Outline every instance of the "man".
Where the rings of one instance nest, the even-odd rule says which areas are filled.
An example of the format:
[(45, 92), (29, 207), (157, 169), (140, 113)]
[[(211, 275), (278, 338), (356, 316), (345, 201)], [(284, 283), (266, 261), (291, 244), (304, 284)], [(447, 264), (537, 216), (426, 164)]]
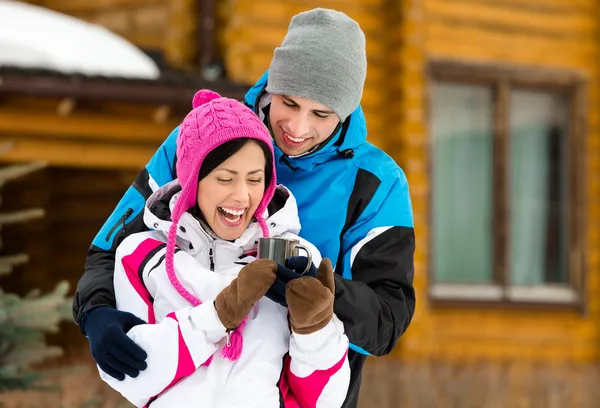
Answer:
[[(300, 235), (317, 246), (323, 256), (335, 261), (335, 313), (343, 323), (351, 345), (349, 353), (352, 377), (344, 407), (357, 407), (362, 368), (368, 355), (384, 355), (390, 352), (409, 325), (415, 309), (415, 295), (413, 287), (415, 239), (407, 178), (394, 161), (382, 151), (366, 141), (366, 123), (360, 104), (366, 73), (365, 37), (357, 23), (342, 13), (332, 10), (316, 9), (294, 16), (282, 45), (276, 49), (269, 70), (246, 95), (245, 101), (266, 124), (274, 139), (278, 182), (288, 187), (297, 199), (302, 227)], [(125, 374), (136, 377), (145, 367), (145, 353), (124, 334), (133, 326), (143, 322), (134, 316), (115, 310), (113, 286), (114, 250), (127, 235), (144, 229), (142, 210), (146, 199), (152, 192), (174, 178), (177, 128), (169, 136), (127, 192), (93, 242), (88, 254), (85, 273), (80, 280), (74, 300), (74, 318), (89, 339), (93, 356), (100, 366), (123, 378)]]

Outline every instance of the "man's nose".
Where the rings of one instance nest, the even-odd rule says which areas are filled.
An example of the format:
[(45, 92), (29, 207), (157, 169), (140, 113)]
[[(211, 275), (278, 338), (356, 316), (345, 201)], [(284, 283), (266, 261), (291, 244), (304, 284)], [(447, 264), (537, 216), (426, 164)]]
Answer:
[(308, 119), (305, 115), (297, 115), (289, 121), (289, 126), (291, 133), (292, 131), (292, 136), (297, 137), (302, 137), (308, 134), (310, 127)]

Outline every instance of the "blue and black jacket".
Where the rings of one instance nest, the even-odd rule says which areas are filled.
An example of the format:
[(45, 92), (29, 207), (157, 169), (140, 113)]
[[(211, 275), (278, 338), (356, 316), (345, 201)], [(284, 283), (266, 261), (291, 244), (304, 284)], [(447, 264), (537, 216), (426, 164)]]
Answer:
[[(360, 105), (318, 150), (305, 156), (292, 158), (285, 155), (275, 146), (277, 179), (279, 183), (290, 189), (297, 200), (302, 228), (300, 235), (318, 248), (323, 256), (335, 261), (336, 283), (334, 310), (344, 325), (352, 346), (349, 355), (352, 372), (350, 388), (344, 407), (357, 407), (362, 368), (367, 355), (384, 355), (390, 352), (409, 325), (415, 309), (415, 294), (413, 286), (415, 241), (412, 211), (407, 180), (402, 170), (389, 156), (366, 140), (367, 132), (363, 111)], [(74, 318), (79, 325), (87, 310), (100, 305), (115, 306), (113, 286), (114, 255), (117, 246), (127, 235), (147, 229), (142, 219), (145, 201), (153, 191), (175, 178), (176, 140), (179, 129), (175, 128), (160, 147), (121, 200), (94, 240), (88, 253), (85, 271), (78, 284), (73, 304)], [(267, 73), (246, 93), (245, 102), (259, 114), (269, 113), (258, 111), (259, 100), (265, 92)]]

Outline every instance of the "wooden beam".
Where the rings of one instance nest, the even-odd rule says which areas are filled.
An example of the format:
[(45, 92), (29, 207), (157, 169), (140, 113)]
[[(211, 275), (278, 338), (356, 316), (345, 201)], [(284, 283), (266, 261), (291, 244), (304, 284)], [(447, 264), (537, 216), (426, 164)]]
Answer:
[(147, 163), (157, 148), (159, 144), (141, 146), (104, 143), (96, 143), (60, 140), (39, 140), (20, 137), (7, 138), (14, 143), (14, 147), (0, 158), (3, 162), (25, 162), (42, 160), (52, 166), (59, 166), (87, 168), (130, 170), (139, 171)]
[(216, 21), (217, 17), (215, 0), (197, 0), (198, 17), (199, 21), (198, 28), (199, 61), (200, 68), (203, 70), (209, 69), (212, 65), (217, 63), (217, 49), (216, 26)]
[(147, 144), (160, 144), (180, 122), (176, 120), (167, 121), (163, 124), (154, 123), (150, 117), (146, 120), (138, 119), (127, 119), (82, 113), (75, 113), (66, 117), (61, 117), (53, 113), (32, 113), (21, 110), (5, 108), (7, 109), (0, 109), (0, 134), (6, 133), (13, 134), (33, 134), (42, 138), (48, 135), (53, 135), (60, 138), (69, 139), (85, 139), (90, 140), (94, 139), (111, 142), (135, 142)]
[(545, 88), (569, 89), (573, 86), (586, 80), (588, 75), (584, 72), (570, 70), (524, 66), (512, 63), (491, 63), (475, 61), (468, 61), (438, 58), (429, 58), (429, 70), (435, 79), (446, 81), (458, 81), (462, 82), (495, 84), (499, 77), (507, 77), (512, 84), (526, 84), (531, 87), (540, 86)]
[(3, 78), (0, 82), (0, 93), (4, 92), (25, 95), (51, 97), (71, 97), (76, 99), (126, 102), (147, 105), (159, 105), (166, 104), (177, 110), (188, 112), (191, 100), (198, 89), (208, 88), (214, 90), (222, 95), (242, 101), (248, 89), (248, 85), (236, 84), (226, 79), (207, 81), (192, 75), (185, 75), (169, 72), (164, 72), (159, 80), (138, 80), (118, 78), (110, 78), (82, 77), (70, 75), (63, 75), (53, 71), (42, 72), (20, 68), (0, 67), (0, 74)]
[(499, 78), (495, 88), (494, 107), (493, 163), (493, 218), (492, 222), (493, 228), (493, 259), (492, 263), (493, 269), (494, 283), (500, 285), (503, 289), (503, 299), (506, 300), (506, 288), (511, 284), (510, 275), (509, 250), (510, 230), (510, 202), (509, 198), (510, 188), (509, 172), (507, 168), (510, 155), (509, 119), (510, 105), (510, 82), (505, 78)]

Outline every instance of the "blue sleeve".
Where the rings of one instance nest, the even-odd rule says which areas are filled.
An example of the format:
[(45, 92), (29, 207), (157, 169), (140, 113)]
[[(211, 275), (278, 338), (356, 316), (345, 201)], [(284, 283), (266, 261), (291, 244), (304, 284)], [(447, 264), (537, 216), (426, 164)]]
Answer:
[(335, 312), (345, 325), (346, 333), (351, 343), (351, 349), (362, 354), (383, 355), (391, 352), (400, 336), (406, 331), (414, 313), (415, 305), (415, 294), (413, 286), (415, 241), (412, 210), (407, 179), (398, 167), (395, 176), (387, 177), (382, 181), (369, 203), (356, 221), (343, 236), (341, 267), (342, 276), (336, 276), (336, 293)]

